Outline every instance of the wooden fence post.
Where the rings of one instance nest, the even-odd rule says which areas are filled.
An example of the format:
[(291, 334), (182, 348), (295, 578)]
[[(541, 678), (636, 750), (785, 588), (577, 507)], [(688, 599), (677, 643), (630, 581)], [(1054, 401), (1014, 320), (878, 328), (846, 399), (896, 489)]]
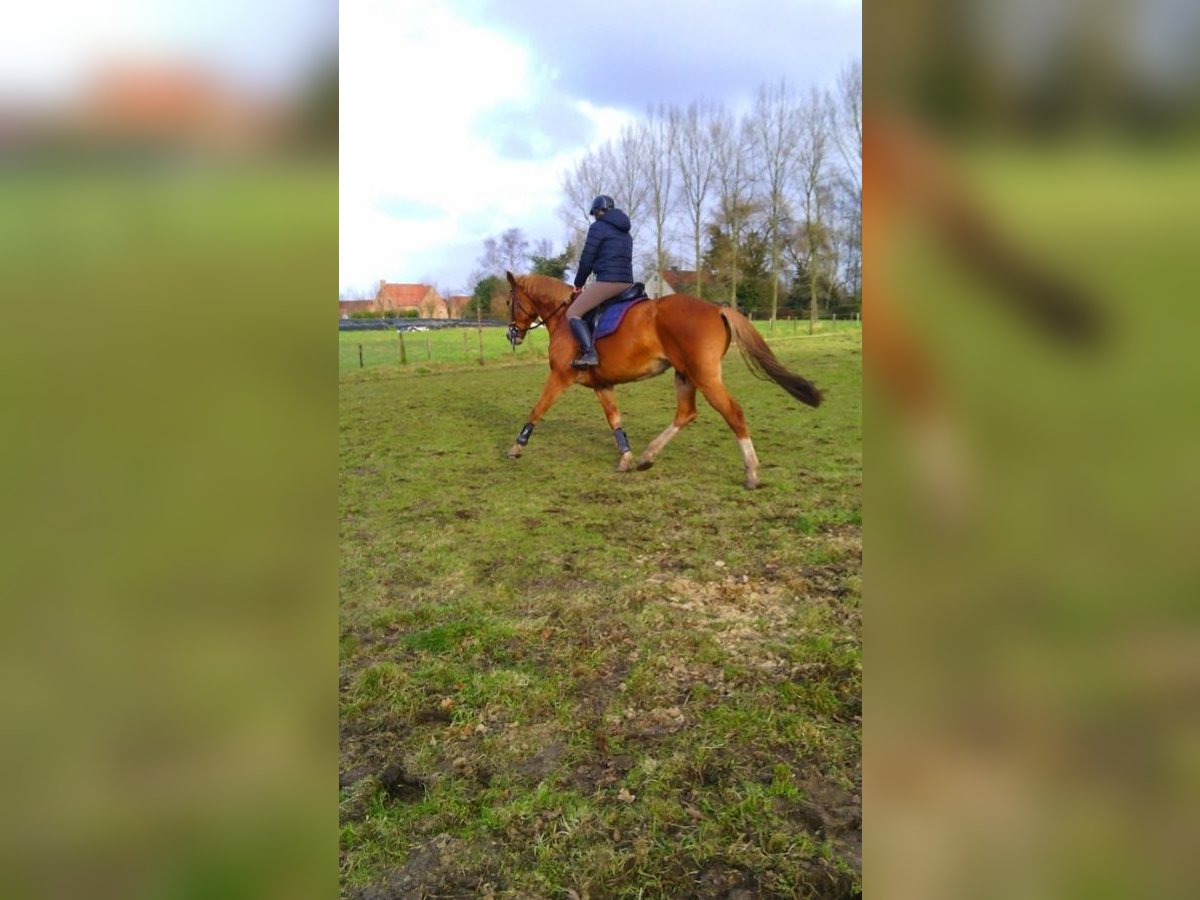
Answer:
[(483, 367), (484, 364), (482, 329), (482, 309), (481, 305), (477, 304), (477, 322), (479, 351), (478, 364)]
[(363, 353), (363, 345), (358, 343), (358, 353), (360, 368), (364, 368)]
[(400, 346), (400, 359), (402, 366), (407, 364), (406, 350), (402, 331), (398, 331)]

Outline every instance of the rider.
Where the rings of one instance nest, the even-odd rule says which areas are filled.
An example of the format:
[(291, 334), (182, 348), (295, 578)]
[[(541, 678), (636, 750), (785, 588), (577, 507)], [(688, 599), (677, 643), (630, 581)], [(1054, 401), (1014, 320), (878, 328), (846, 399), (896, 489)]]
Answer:
[[(616, 208), (613, 198), (607, 195), (600, 195), (593, 200), (589, 214), (595, 218), (588, 231), (575, 276), (571, 304), (566, 312), (570, 328), (580, 348), (580, 353), (572, 364), (575, 368), (585, 368), (598, 365), (598, 357), (595, 349), (591, 330), (581, 316), (630, 287), (633, 282), (631, 222), (626, 213)], [(584, 287), (585, 282), (594, 272), (596, 280)]]

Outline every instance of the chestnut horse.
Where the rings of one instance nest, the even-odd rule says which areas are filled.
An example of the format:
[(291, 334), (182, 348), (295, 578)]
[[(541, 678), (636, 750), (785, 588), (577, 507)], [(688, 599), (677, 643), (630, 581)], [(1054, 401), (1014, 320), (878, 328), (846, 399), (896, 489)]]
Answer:
[(639, 470), (648, 468), (670, 440), (697, 416), (695, 396), (698, 389), (734, 432), (743, 457), (746, 489), (758, 487), (758, 461), (742, 410), (722, 383), (722, 361), (732, 341), (736, 341), (750, 370), (773, 381), (792, 396), (813, 408), (821, 404), (821, 393), (810, 381), (786, 369), (776, 358), (752, 323), (737, 311), (680, 293), (637, 303), (627, 311), (617, 332), (596, 341), (600, 365), (587, 369), (574, 369), (571, 364), (579, 348), (568, 327), (565, 312), (571, 298), (571, 286), (544, 275), (515, 276), (507, 272), (510, 285), (508, 339), (516, 346), (530, 329), (545, 324), (549, 335), (550, 376), (508, 456), (519, 458), (536, 424), (566, 388), (575, 383), (592, 388), (613, 431), (620, 456), (616, 470), (628, 471), (632, 458), (612, 386), (657, 376), (674, 367), (677, 409), (673, 422), (649, 444), (636, 465)]

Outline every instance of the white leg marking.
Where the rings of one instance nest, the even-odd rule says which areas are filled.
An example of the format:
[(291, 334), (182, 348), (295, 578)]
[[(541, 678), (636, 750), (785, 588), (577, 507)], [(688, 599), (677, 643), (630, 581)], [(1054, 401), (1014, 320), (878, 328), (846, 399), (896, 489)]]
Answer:
[(757, 487), (759, 483), (757, 474), (758, 460), (753, 444), (750, 438), (738, 439), (738, 441), (743, 457), (745, 469), (745, 486), (752, 489)]
[(662, 433), (651, 442), (643, 453), (639, 461), (639, 468), (643, 468), (649, 466), (666, 445), (678, 432), (679, 428), (672, 424), (665, 429)]

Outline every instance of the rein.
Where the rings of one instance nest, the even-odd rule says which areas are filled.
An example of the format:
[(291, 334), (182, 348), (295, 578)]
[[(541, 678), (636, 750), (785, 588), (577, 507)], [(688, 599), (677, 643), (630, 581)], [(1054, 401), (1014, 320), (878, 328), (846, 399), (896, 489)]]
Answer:
[[(539, 327), (546, 326), (552, 318), (570, 304), (571, 298), (569, 297), (561, 302), (547, 314), (543, 315), (535, 308), (531, 311), (537, 314), (536, 319), (527, 326), (524, 331), (529, 332)], [(510, 329), (515, 327), (515, 314), (517, 310), (528, 313), (529, 311), (521, 302), (517, 295), (516, 288), (511, 288), (510, 293), (510, 298), (512, 310), (510, 317)]]

